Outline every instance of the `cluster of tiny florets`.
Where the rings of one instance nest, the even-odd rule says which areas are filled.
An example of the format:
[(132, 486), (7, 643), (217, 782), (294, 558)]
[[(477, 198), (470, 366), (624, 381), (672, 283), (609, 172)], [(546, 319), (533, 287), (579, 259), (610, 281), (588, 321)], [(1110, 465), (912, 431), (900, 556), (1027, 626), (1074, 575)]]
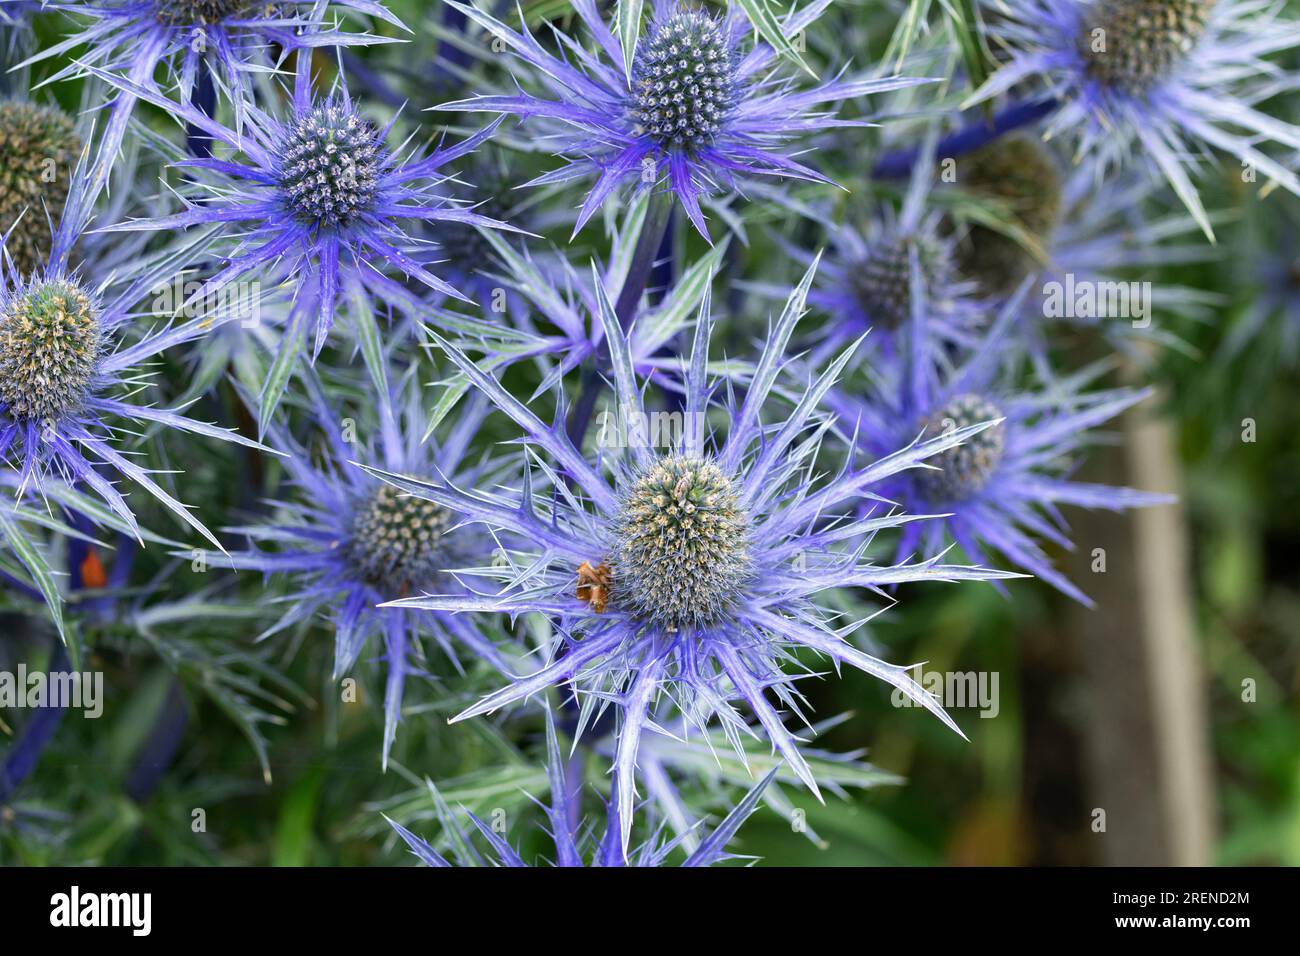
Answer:
[(633, 111), (640, 127), (663, 146), (687, 149), (708, 145), (718, 135), (735, 99), (735, 54), (723, 26), (703, 12), (685, 11), (655, 24), (638, 45), (632, 76)]
[(250, 0), (155, 0), (155, 15), (159, 22), (169, 26), (213, 25), (226, 18), (239, 13), (246, 7), (251, 6)]
[(738, 501), (734, 482), (711, 460), (674, 457), (664, 457), (635, 480), (624, 499), (614, 525), (614, 546), (610, 555), (612, 605), (617, 609), (669, 630), (710, 624), (722, 616), (740, 597), (753, 572), (749, 548), (750, 517)]
[(895, 234), (885, 236), (871, 245), (865, 257), (852, 270), (850, 280), (853, 294), (873, 326), (892, 331), (905, 327), (910, 317), (912, 304), (910, 258), (912, 248), (916, 249), (924, 287), (928, 291), (936, 286), (949, 270), (947, 251), (936, 239), (920, 234), (907, 236)]
[(102, 348), (97, 308), (89, 296), (73, 281), (36, 282), (11, 294), (0, 306), (0, 402), (9, 418), (22, 422), (55, 422), (82, 405)]
[(444, 537), (451, 524), (451, 514), (433, 502), (407, 495), (389, 485), (379, 488), (355, 510), (346, 547), (348, 557), (359, 578), (389, 597), (405, 596), (430, 587), (447, 563)]
[(57, 223), (66, 199), (71, 173), (82, 145), (70, 117), (59, 110), (16, 100), (0, 101), (0, 235), (9, 232), (4, 246), (18, 273), (25, 276), (34, 271), (48, 256), (51, 237), (49, 221)]
[(383, 148), (379, 134), (373, 125), (341, 105), (327, 103), (299, 116), (292, 126), (283, 149), (281, 164), (281, 186), (295, 215), (302, 221), (323, 226), (348, 226), (372, 207), (377, 192)]
[[(1013, 135), (1000, 138), (962, 159), (958, 171), (958, 183), (969, 192), (994, 199), (1004, 204), (1017, 223), (1031, 238), (1042, 240), (1048, 238), (1060, 221), (1062, 209), (1062, 184), (1056, 162), (1039, 139), (1024, 135)], [(1006, 294), (1014, 289), (1038, 265), (1022, 243), (1004, 233), (977, 224), (971, 230), (959, 251), (961, 270), (987, 292)]]
[[(927, 463), (941, 470), (921, 470), (916, 473), (919, 490), (929, 503), (961, 501), (983, 489), (1001, 462), (1005, 450), (1006, 432), (1004, 422), (999, 422), (962, 443), (931, 458)], [(924, 423), (924, 438), (935, 438), (947, 432), (1003, 418), (1003, 413), (994, 403), (978, 395), (964, 394), (952, 399)]]
[(1144, 94), (1153, 84), (1167, 76), (1195, 46), (1205, 31), (1215, 0), (1097, 0), (1084, 20), (1085, 29), (1078, 39), (1079, 48), (1086, 61), (1089, 75), (1101, 84), (1135, 96)]

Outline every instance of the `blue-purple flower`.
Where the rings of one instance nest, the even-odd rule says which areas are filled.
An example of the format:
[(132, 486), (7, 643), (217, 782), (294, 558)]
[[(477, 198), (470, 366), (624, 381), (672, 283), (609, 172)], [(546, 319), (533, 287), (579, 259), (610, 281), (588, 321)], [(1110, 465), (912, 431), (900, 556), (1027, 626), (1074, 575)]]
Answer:
[[(489, 582), (472, 593), (430, 594), (391, 602), (398, 608), (545, 616), (553, 626), (543, 665), (463, 711), (454, 721), (492, 712), (556, 686), (568, 686), (589, 717), (614, 704), (620, 717), (613, 782), (626, 850), (634, 803), (636, 761), (641, 735), (672, 709), (701, 727), (715, 717), (733, 731), (745, 724), (736, 704), (747, 704), (776, 748), (816, 795), (818, 786), (776, 705), (802, 714), (791, 652), (804, 648), (879, 677), (957, 728), (903, 668), (863, 654), (849, 639), (859, 622), (837, 620), (818, 597), (841, 587), (874, 589), (919, 580), (990, 580), (1009, 576), (989, 569), (927, 562), (879, 567), (863, 553), (870, 537), (915, 519), (894, 512), (857, 519), (847, 514), (882, 481), (978, 434), (986, 424), (946, 432), (923, 443), (907, 440), (867, 466), (823, 474), (814, 463), (830, 424), (818, 406), (853, 354), (851, 345), (778, 413), (782, 366), (814, 276), (811, 268), (791, 294), (746, 382), (743, 399), (710, 372), (707, 360), (712, 323), (708, 298), (701, 304), (674, 429), (656, 420), (636, 376), (628, 343), (602, 285), (596, 284), (621, 430), (589, 461), (557, 423), (547, 424), (460, 351), (443, 342), (443, 350), (485, 395), (521, 428), (528, 456), (518, 485), (492, 488), (381, 475), (395, 486), (463, 514), (466, 519), (519, 540), (507, 563), (483, 571)], [(712, 412), (728, 425), (724, 439), (709, 425)]]
[[(526, 30), (517, 32), (484, 11), (447, 0), (526, 62), (529, 86), (535, 84), (538, 92), (478, 96), (437, 107), (441, 110), (487, 111), (543, 120), (547, 143), (567, 160), (563, 166), (533, 181), (537, 185), (596, 178), (578, 213), (575, 234), (619, 187), (663, 188), (673, 193), (700, 234), (708, 235), (700, 200), (718, 191), (738, 189), (747, 176), (777, 176), (826, 182), (822, 175), (794, 158), (789, 145), (805, 133), (861, 123), (836, 118), (833, 103), (929, 81), (899, 77), (834, 79), (804, 91), (784, 75), (777, 53), (761, 41), (743, 50), (750, 25), (733, 14), (717, 17), (682, 0), (655, 0), (653, 16), (630, 55), (602, 19), (593, 0), (575, 0), (574, 7), (597, 46), (590, 50), (556, 31), (560, 55), (549, 52)], [(790, 15), (782, 27), (791, 36), (811, 25), (829, 5), (823, 0)]]
[(841, 389), (828, 399), (843, 422), (853, 424), (857, 445), (869, 460), (907, 439), (924, 439), (985, 424), (987, 429), (931, 458), (922, 468), (892, 477), (880, 491), (908, 512), (944, 515), (940, 520), (907, 526), (898, 540), (896, 560), (942, 555), (956, 542), (973, 562), (1006, 559), (1085, 605), (1091, 603), (1083, 592), (1053, 567), (1042, 542), (1069, 550), (1072, 546), (1060, 506), (1115, 510), (1169, 503), (1166, 495), (1085, 483), (1071, 477), (1093, 429), (1150, 396), (1151, 389), (1084, 390), (1106, 367), (1092, 366), (1031, 392), (1016, 387), (1018, 345), (1011, 334), (1024, 285), (1009, 302), (977, 348), (958, 364), (939, 368), (925, 361), (906, 361), (890, 367), (864, 399)]
[(1292, 153), (1300, 149), (1300, 128), (1259, 110), (1260, 102), (1295, 86), (1295, 75), (1267, 57), (1300, 47), (1300, 24), (1280, 17), (1281, 5), (1250, 0), (1026, 0), (1012, 7), (998, 6), (999, 18), (990, 29), (1005, 45), (1009, 60), (970, 99), (971, 104), (987, 100), (1026, 82), (1046, 88), (1061, 104), (1046, 126), (1049, 134), (1067, 134), (1078, 142), (1081, 154), (1096, 155), (1098, 175), (1123, 162), (1135, 146), (1164, 175), (1207, 236), (1213, 238), (1212, 226), (1189, 174), (1211, 150), (1220, 150), (1240, 160), (1244, 177), (1258, 171), (1300, 195), (1300, 181), (1293, 170), (1259, 148), (1270, 141)]
[[(900, 209), (886, 204), (860, 228), (850, 221), (826, 224), (831, 245), (809, 297), (809, 303), (829, 319), (808, 344), (810, 366), (819, 367), (852, 341), (870, 330), (863, 352), (878, 353), (883, 361), (895, 361), (913, 323), (923, 322), (930, 331), (925, 343), (937, 350), (968, 347), (976, 341), (987, 305), (977, 297), (977, 284), (959, 271), (955, 240), (941, 210), (929, 200), (936, 172), (929, 150), (919, 156)], [(806, 264), (814, 259), (809, 253), (792, 248), (792, 256)]]
[(487, 465), (463, 463), (470, 442), (484, 420), (485, 402), (469, 400), (442, 441), (422, 440), (422, 410), (410, 375), (392, 397), (380, 395), (372, 420), (347, 419), (326, 400), (318, 385), (308, 376), (313, 433), (304, 437), (278, 424), (270, 430), (278, 446), (290, 453), (285, 463), (290, 488), (283, 500), (272, 502), (273, 518), (264, 523), (229, 529), (248, 538), (255, 547), (220, 558), (222, 564), (287, 578), (286, 611), (266, 634), (278, 632), (328, 612), (335, 637), (334, 678), (338, 681), (352, 669), (366, 644), (379, 640), (386, 670), (385, 725), (382, 760), (385, 768), (400, 716), (406, 677), (418, 671), (424, 655), (422, 639), (429, 638), (460, 668), (456, 645), (506, 671), (505, 659), (471, 619), (447, 614), (422, 614), (398, 607), (378, 607), (383, 602), (438, 588), (456, 588), (449, 571), (490, 556), (493, 543), (472, 529), (458, 530), (459, 517), (441, 505), (404, 494), (366, 474), (363, 465), (425, 481), (440, 477), (472, 485), (488, 479)]
[(194, 179), (184, 212), (124, 224), (117, 229), (151, 231), (209, 227), (225, 230), (231, 245), (225, 251), (225, 263), (193, 296), (194, 301), (210, 298), (241, 277), (292, 288), (292, 302), (276, 357), (261, 393), (260, 425), (265, 431), (306, 341), (310, 339), (313, 362), (327, 341), (340, 303), (346, 303), (369, 368), (379, 386), (378, 332), (373, 305), (376, 301), (421, 317), (437, 315), (420, 296), (388, 273), (394, 270), (447, 297), (466, 298), (435, 272), (436, 244), (412, 239), (404, 226), (415, 222), (473, 224), (495, 228), (512, 228), (459, 205), (440, 190), (443, 166), (469, 153), (493, 133), (497, 122), (452, 147), (404, 156), (386, 146), (387, 133), (366, 119), (343, 85), (323, 98), (313, 93), (305, 57), (299, 63), (290, 103), (283, 118), (250, 106), (243, 133), (228, 128), (189, 105), (171, 103), (159, 91), (119, 79), (115, 82), (142, 99), (158, 104), (231, 149), (232, 158), (200, 157), (178, 162)]
[(46, 262), (27, 275), (15, 274), (7, 255), (0, 254), (0, 459), (13, 463), (20, 471), (19, 495), (38, 490), (48, 474), (91, 491), (134, 531), (138, 530), (132, 510), (110, 475), (132, 480), (216, 546), (220, 545), (198, 518), (154, 480), (152, 472), (119, 447), (123, 436), (117, 421), (149, 422), (260, 448), (264, 447), (233, 432), (191, 420), (178, 411), (155, 408), (129, 400), (148, 382), (146, 363), (165, 349), (184, 343), (235, 317), (230, 311), (214, 310), (201, 321), (190, 321), (139, 337), (132, 336), (136, 305), (175, 267), (176, 253), (142, 261), (133, 273), (93, 279), (72, 268), (68, 259), (92, 212), (84, 161), (77, 167)]

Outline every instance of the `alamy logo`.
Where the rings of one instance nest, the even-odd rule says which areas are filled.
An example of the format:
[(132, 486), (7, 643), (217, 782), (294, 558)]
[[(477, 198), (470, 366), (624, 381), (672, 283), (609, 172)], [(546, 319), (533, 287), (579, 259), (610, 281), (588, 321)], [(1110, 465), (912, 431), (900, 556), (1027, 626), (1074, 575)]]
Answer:
[[(978, 708), (980, 718), (995, 718), (1000, 711), (999, 692), (1000, 672), (955, 672), (923, 671), (920, 665), (915, 665), (911, 677), (945, 709)], [(896, 707), (917, 707), (922, 705), (898, 688), (891, 693), (891, 703)]]
[(1145, 329), (1150, 325), (1152, 286), (1151, 282), (1131, 282), (1076, 280), (1074, 273), (1066, 273), (1064, 282), (1052, 281), (1043, 285), (1043, 315), (1049, 319), (1110, 319), (1119, 318), (1131, 320), (1134, 328)]
[(212, 322), (235, 320), (244, 328), (255, 328), (261, 325), (261, 287), (259, 281), (233, 282), (205, 292), (206, 283), (196, 280), (186, 281), (183, 276), (177, 275), (172, 283), (159, 284), (150, 291), (155, 296), (152, 306), (153, 314), (161, 316), (179, 315), (185, 318), (207, 317)]
[(52, 896), (50, 922), (52, 927), (130, 927), (134, 936), (149, 936), (151, 929), (151, 893), (81, 893), (78, 886), (73, 885), (69, 893), (59, 893)]
[(0, 708), (30, 708), (53, 707), (83, 710), (86, 717), (94, 719), (101, 716), (103, 701), (103, 672), (65, 672), (48, 673), (41, 671), (29, 672), (24, 664), (19, 664), (16, 672), (0, 671)]
[(616, 410), (604, 409), (597, 416), (597, 446), (603, 448), (634, 448), (669, 449), (682, 447), (691, 439), (697, 441), (704, 435), (704, 417), (702, 413), (687, 414), (680, 411), (659, 411), (647, 413), (631, 407), (624, 407)]

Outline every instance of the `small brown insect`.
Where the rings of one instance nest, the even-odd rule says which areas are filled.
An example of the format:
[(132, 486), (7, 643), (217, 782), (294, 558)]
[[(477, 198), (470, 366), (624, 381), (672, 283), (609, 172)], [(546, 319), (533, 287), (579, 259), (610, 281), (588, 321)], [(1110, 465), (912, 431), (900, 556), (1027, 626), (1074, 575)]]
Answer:
[(583, 561), (577, 569), (578, 582), (576, 597), (581, 601), (589, 603), (595, 614), (603, 613), (607, 603), (610, 580), (610, 570), (607, 564), (603, 561), (593, 568), (588, 561)]

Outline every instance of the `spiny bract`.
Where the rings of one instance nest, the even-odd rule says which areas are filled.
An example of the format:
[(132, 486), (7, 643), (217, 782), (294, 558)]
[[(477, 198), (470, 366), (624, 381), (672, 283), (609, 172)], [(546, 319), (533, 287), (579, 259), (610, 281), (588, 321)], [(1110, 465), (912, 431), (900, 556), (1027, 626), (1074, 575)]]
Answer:
[(350, 540), (346, 544), (348, 555), (360, 578), (389, 597), (403, 596), (430, 586), (445, 564), (441, 540), (451, 525), (451, 515), (437, 504), (404, 494), (391, 486), (383, 485), (359, 507), (354, 515)]
[(60, 110), (17, 100), (0, 101), (0, 235), (8, 232), (5, 248), (17, 272), (25, 276), (34, 271), (48, 256), (51, 237), (49, 220), (57, 224), (68, 193), (69, 177), (82, 146), (71, 119)]
[(662, 459), (637, 478), (622, 503), (614, 527), (615, 545), (610, 556), (613, 605), (635, 617), (672, 630), (685, 626), (705, 625), (715, 620), (737, 601), (753, 571), (749, 548), (750, 517), (737, 500), (735, 485), (712, 460), (671, 457)]
[(688, 149), (708, 145), (721, 128), (721, 122), (735, 102), (735, 57), (722, 25), (700, 11), (684, 11), (653, 27), (638, 46), (632, 80), (634, 111), (641, 126), (663, 146), (676, 146)]
[(0, 307), (0, 399), (11, 418), (18, 421), (56, 421), (81, 406), (99, 356), (101, 337), (97, 309), (89, 296), (72, 281), (58, 280), (18, 288)]
[[(931, 503), (963, 500), (983, 488), (1002, 460), (1006, 436), (1004, 423), (1000, 422), (974, 436), (964, 443), (933, 457), (929, 463), (942, 470), (927, 470), (918, 472), (917, 481), (922, 492)], [(975, 394), (964, 394), (955, 397), (925, 422), (924, 437), (929, 438), (974, 425), (1003, 418), (1001, 410), (989, 400)]]
[(1085, 19), (1086, 33), (1078, 38), (1081, 53), (1088, 59), (1088, 71), (1096, 81), (1134, 95), (1141, 95), (1178, 65), (1204, 33), (1215, 0), (1099, 0)]
[(346, 227), (371, 208), (377, 191), (382, 146), (378, 132), (371, 124), (343, 105), (328, 102), (296, 118), (284, 147), (281, 168), (281, 186), (295, 215), (302, 221), (330, 227)]

